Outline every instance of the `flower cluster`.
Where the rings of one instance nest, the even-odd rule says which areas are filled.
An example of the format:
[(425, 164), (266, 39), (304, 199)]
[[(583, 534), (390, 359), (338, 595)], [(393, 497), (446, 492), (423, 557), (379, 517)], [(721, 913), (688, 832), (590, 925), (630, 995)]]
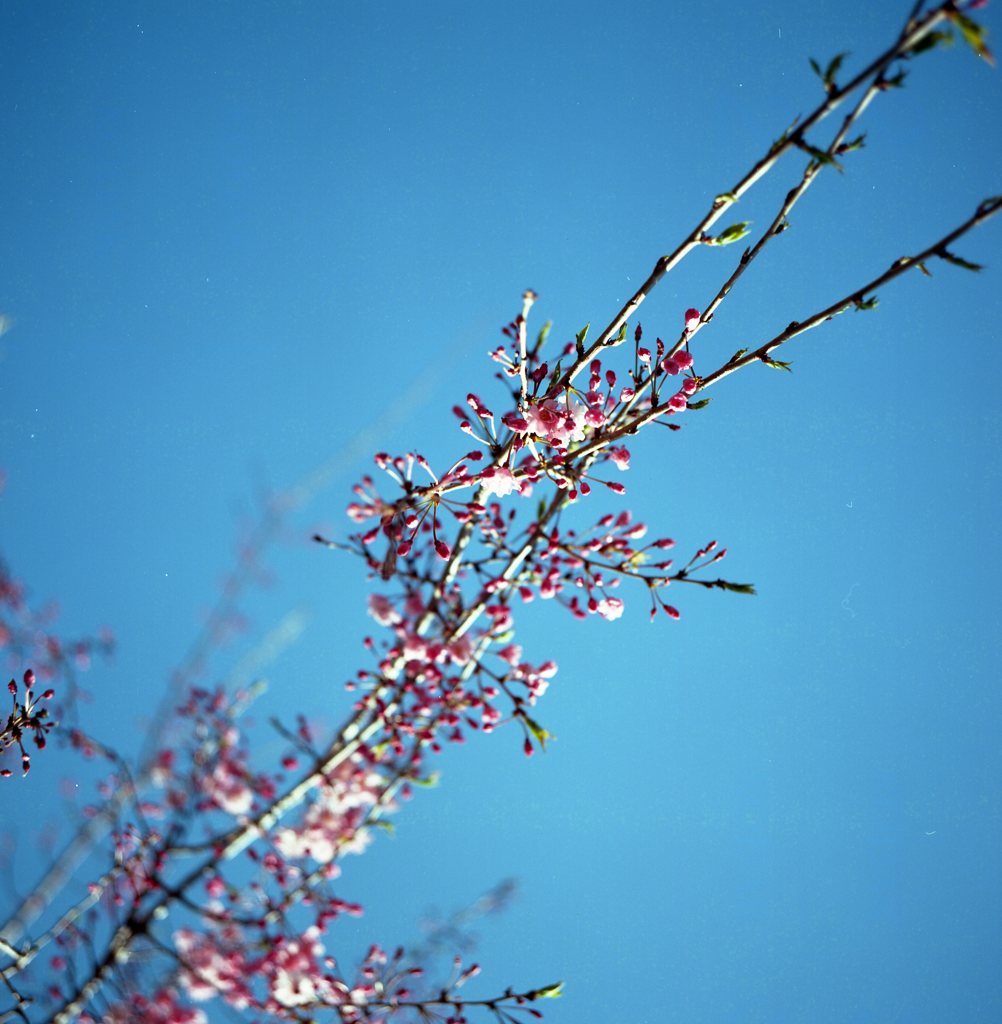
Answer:
[[(25, 691), (23, 699), (19, 699), (19, 689), (16, 681), (12, 678), (7, 685), (12, 699), (12, 710), (0, 732), (0, 754), (9, 748), (16, 747), (20, 753), (22, 773), (26, 776), (30, 769), (31, 757), (24, 744), (25, 735), (29, 734), (36, 748), (43, 749), (47, 742), (47, 734), (56, 724), (49, 717), (49, 709), (41, 706), (41, 702), (47, 702), (55, 696), (52, 688), (45, 690), (37, 699), (34, 690), (36, 679), (34, 671), (28, 668), (23, 677)], [(0, 770), (0, 777), (9, 777), (14, 773), (5, 767)]]
[[(89, 669), (94, 654), (109, 655), (113, 648), (111, 632), (103, 629), (98, 636), (67, 641), (52, 628), (59, 611), (54, 604), (36, 610), (29, 602), (26, 588), (10, 571), (0, 558), (0, 658), (6, 662), (8, 671), (23, 675), (26, 687), (33, 686), (36, 678), (50, 684), (62, 678), (62, 702), (70, 707), (53, 709), (60, 718), (66, 710), (72, 711), (77, 693), (76, 672)], [(23, 774), (29, 770), (30, 759), (19, 739), (26, 728), (33, 733), (36, 746), (40, 749), (45, 746), (45, 735), (55, 724), (46, 708), (34, 716), (26, 713), (25, 707), (18, 704), (13, 690), (15, 709), (0, 737), (0, 758), (6, 749), (15, 745), (21, 750)], [(31, 684), (20, 667), (30, 663)], [(9, 777), (14, 773), (7, 767), (0, 769), (0, 777)], [(55, 691), (50, 687), (44, 700), (51, 700)], [(27, 703), (31, 703), (30, 690)]]
[[(386, 790), (386, 777), (368, 766), (361, 756), (357, 755), (342, 764), (336, 771), (328, 775), (317, 789), (312, 802), (298, 824), (277, 830), (274, 840), (274, 848), (287, 862), (308, 858), (321, 865), (331, 864), (340, 853), (362, 853), (371, 841), (371, 832), (365, 828), (370, 812), (379, 804)], [(391, 801), (380, 806), (383, 814), (395, 808)]]

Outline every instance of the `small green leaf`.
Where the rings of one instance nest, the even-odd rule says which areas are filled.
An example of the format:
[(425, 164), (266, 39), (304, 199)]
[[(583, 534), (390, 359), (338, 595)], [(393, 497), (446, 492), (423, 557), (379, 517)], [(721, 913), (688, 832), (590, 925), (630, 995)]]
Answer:
[(953, 33), (948, 30), (935, 30), (922, 37), (915, 45), (905, 52), (906, 56), (911, 57), (919, 55), (932, 49), (940, 45), (952, 45), (954, 40)]
[(541, 998), (557, 998), (561, 996), (564, 983), (562, 980), (558, 982), (538, 989), (526, 994), (527, 1000), (533, 1000)]
[(831, 154), (808, 143), (802, 139), (797, 139), (795, 144), (802, 150), (810, 155), (814, 161), (821, 165), (829, 165), (833, 166), (841, 173), (843, 169), (842, 166)]
[(790, 130), (786, 130), (777, 140), (775, 140), (770, 148), (770, 155), (774, 154), (786, 144), (790, 137)]
[(823, 73), (820, 66), (812, 57), (809, 61), (811, 67), (817, 76), (821, 79), (827, 93), (831, 94), (837, 91), (837, 87), (835, 81), (835, 77), (840, 69), (844, 59), (848, 56), (848, 52), (844, 52), (836, 55), (829, 63)]
[(875, 294), (869, 299), (854, 300), (853, 305), (856, 311), (868, 311), (876, 308), (879, 304), (879, 300)]
[(977, 264), (962, 258), (952, 253), (945, 248), (937, 252), (938, 256), (947, 262), (965, 269), (976, 272), (984, 269), (983, 265)]
[(865, 143), (865, 132), (853, 139), (840, 145), (837, 149), (837, 153), (840, 155), (858, 150), (864, 147)]
[(746, 348), (742, 348), (735, 352), (728, 362), (728, 366), (729, 365), (736, 362), (743, 356), (747, 353), (748, 349)]
[(844, 59), (850, 54), (847, 52), (843, 52), (836, 55), (829, 64), (824, 76), (825, 85), (833, 85), (835, 77), (840, 69)]
[(526, 725), (538, 743), (539, 743), (540, 749), (545, 750), (545, 744), (547, 740), (554, 738), (552, 734), (550, 733), (532, 718), (528, 714), (523, 714), (522, 717)]
[(393, 822), (387, 819), (378, 818), (368, 823), (372, 826), (379, 828), (391, 835), (395, 835), (395, 826)]
[(764, 364), (772, 368), (784, 370), (788, 372), (792, 372), (792, 367), (790, 362), (775, 360), (767, 355), (761, 355), (759, 358)]
[(614, 347), (624, 342), (626, 338), (627, 324), (624, 322), (621, 326), (619, 331), (616, 337), (608, 340), (605, 344), (609, 347)]
[(731, 225), (713, 239), (711, 239), (711, 244), (720, 246), (724, 245), (728, 245), (740, 240), (749, 234), (749, 226), (751, 222), (740, 222)]
[(547, 338), (552, 327), (552, 321), (548, 320), (542, 326), (537, 336), (536, 345), (536, 350), (541, 349)]
[(583, 358), (585, 350), (584, 347), (584, 342), (590, 328), (590, 321), (576, 336), (576, 349), (579, 358)]
[(735, 583), (723, 580), (718, 580), (715, 584), (721, 588), (731, 592), (755, 596), (756, 592), (753, 584)]
[(713, 399), (709, 397), (704, 399), (693, 402), (687, 402), (687, 409), (691, 411), (701, 409), (707, 406)]
[(714, 200), (714, 205), (718, 207), (726, 205), (729, 205), (738, 201), (738, 196), (732, 192), (728, 192), (716, 196)]
[(955, 11), (950, 17), (957, 25), (963, 38), (974, 51), (978, 55), (990, 64), (994, 64), (994, 57), (985, 42), (986, 32), (985, 28), (959, 11)]
[(440, 773), (436, 771), (430, 774), (427, 778), (414, 778), (409, 780), (415, 785), (425, 788), (431, 788), (436, 787), (439, 783), (440, 777)]
[(882, 79), (878, 86), (882, 89), (895, 88), (903, 88), (904, 82), (907, 76), (907, 72), (903, 69), (898, 71), (895, 75)]

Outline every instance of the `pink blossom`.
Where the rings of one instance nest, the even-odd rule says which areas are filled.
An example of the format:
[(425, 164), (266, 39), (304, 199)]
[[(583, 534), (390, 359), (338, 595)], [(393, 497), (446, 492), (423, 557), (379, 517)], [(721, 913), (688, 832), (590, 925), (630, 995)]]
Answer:
[(180, 981), (189, 997), (197, 1001), (205, 1001), (222, 996), (228, 1004), (237, 1009), (243, 1009), (249, 1005), (251, 993), (245, 980), (249, 974), (243, 954), (237, 950), (224, 950), (212, 936), (199, 933), (189, 929), (181, 929), (173, 934), (174, 946), (184, 966), (180, 975)]
[(209, 776), (202, 781), (203, 789), (213, 800), (219, 808), (231, 815), (238, 816), (249, 812), (253, 802), (253, 793), (247, 781), (246, 773), (241, 765), (228, 757), (224, 757)]
[(449, 658), (453, 663), (461, 666), (467, 664), (471, 659), (473, 655), (473, 643), (468, 634), (464, 635), (446, 645), (446, 650)]
[(509, 495), (519, 487), (511, 470), (506, 467), (491, 467), (481, 472), (480, 481), (487, 494), (503, 497)]
[(694, 308), (690, 308), (685, 311), (684, 317), (685, 323), (685, 330), (687, 334), (692, 333), (699, 324), (701, 317), (700, 311)]
[(492, 731), (495, 726), (502, 720), (502, 712), (492, 705), (485, 703), (481, 709), (481, 719), (484, 732)]
[(368, 613), (382, 626), (392, 626), (402, 622), (402, 617), (396, 609), (390, 599), (381, 594), (371, 593), (368, 598)]
[(621, 471), (628, 471), (630, 464), (630, 452), (624, 447), (613, 447), (608, 450), (608, 457), (616, 466)]
[(517, 413), (512, 411), (504, 414), (501, 419), (503, 424), (515, 433), (523, 434), (529, 431), (529, 425), (527, 421)]
[(541, 403), (531, 405), (527, 411), (526, 418), (530, 430), (541, 437), (548, 438), (555, 436), (563, 429), (564, 414), (553, 399), (549, 399)]
[(578, 441), (584, 438), (584, 421), (585, 409), (579, 405), (573, 404), (569, 406), (552, 399), (530, 404), (525, 416), (530, 432), (558, 446), (564, 446), (570, 441)]
[(424, 661), (430, 658), (429, 646), (424, 639), (412, 632), (409, 632), (404, 635), (403, 640), (402, 653), (405, 661)]
[(285, 1007), (301, 1006), (324, 1000), (332, 993), (332, 984), (320, 971), (318, 961), (324, 954), (324, 947), (319, 941), (319, 928), (311, 927), (304, 934), (301, 940), (282, 940), (263, 966), (265, 971), (270, 974), (271, 993), (276, 1002)]
[(511, 643), (498, 650), (496, 654), (510, 665), (515, 666), (519, 663), (522, 657), (522, 645)]
[(320, 864), (328, 864), (341, 852), (361, 853), (370, 842), (371, 837), (368, 831), (359, 829), (367, 811), (375, 804), (385, 785), (384, 777), (377, 773), (364, 770), (353, 761), (343, 768), (340, 774), (321, 788), (298, 826), (279, 829), (275, 838), (275, 846), (283, 856), (292, 859), (308, 857)]

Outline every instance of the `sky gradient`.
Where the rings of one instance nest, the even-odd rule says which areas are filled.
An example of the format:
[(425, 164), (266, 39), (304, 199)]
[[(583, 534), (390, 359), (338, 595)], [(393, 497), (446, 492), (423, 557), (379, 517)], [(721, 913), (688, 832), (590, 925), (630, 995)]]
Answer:
[[(443, 469), (469, 447), (449, 410), (470, 391), (500, 403), (488, 353), (532, 286), (559, 342), (610, 319), (655, 264), (822, 91), (807, 62), (845, 52), (852, 73), (893, 40), (909, 4), (824, 0), (813, 3), (600, 4), (0, 3), (0, 122), (5, 154), (1, 164), (0, 311), (12, 325), (0, 339), (0, 552), (38, 601), (58, 600), (67, 635), (112, 627), (118, 651), (84, 676), (88, 727), (134, 751), (173, 667), (184, 654), (266, 492), (304, 496), (263, 559), (274, 580), (244, 602), (251, 632), (213, 658), (207, 677), (223, 678), (292, 610), (307, 629), (262, 669), (270, 687), (255, 713), (263, 755), (278, 748), (266, 718), (299, 711), (333, 726), (349, 704), (341, 684), (366, 662), (363, 566), (308, 542), (314, 531), (344, 537), (349, 489), (379, 451), (419, 451)], [(525, 759), (516, 730), (502, 730), (442, 755), (442, 783), (401, 810), (395, 834), (344, 866), (343, 894), (367, 909), (340, 934), (347, 962), (373, 942), (411, 944), (429, 907), (457, 909), (508, 876), (521, 887), (510, 909), (479, 924), (480, 992), (566, 980), (566, 995), (544, 1007), (551, 1024), (973, 1022), (1002, 1020), (1002, 767), (999, 639), (1002, 219), (955, 246), (982, 274), (937, 263), (882, 290), (877, 311), (846, 314), (788, 346), (792, 375), (754, 367), (725, 381), (680, 432), (637, 439), (625, 497), (593, 495), (593, 516), (625, 507), (690, 551), (714, 537), (730, 552), (721, 570), (758, 588), (756, 597), (675, 589), (681, 621), (648, 623), (646, 598), (637, 592), (619, 622), (579, 621), (540, 601), (518, 613), (526, 657), (561, 664), (537, 717), (558, 737), (544, 756)], [(696, 371), (767, 339), (946, 233), (1001, 187), (1002, 77), (960, 43), (914, 62), (906, 89), (880, 96), (864, 118), (868, 145), (819, 178), (778, 238), (693, 343)], [(0, 797), (19, 888), (29, 889), (38, 832), (57, 820), (79, 775), (74, 758), (53, 749)], [(706, 305), (739, 253), (705, 248), (664, 281), (640, 312), (646, 336), (678, 334), (686, 307)], [(764, 228), (804, 164), (793, 155), (734, 214)], [(1002, 13), (993, 5), (980, 13), (999, 49)]]

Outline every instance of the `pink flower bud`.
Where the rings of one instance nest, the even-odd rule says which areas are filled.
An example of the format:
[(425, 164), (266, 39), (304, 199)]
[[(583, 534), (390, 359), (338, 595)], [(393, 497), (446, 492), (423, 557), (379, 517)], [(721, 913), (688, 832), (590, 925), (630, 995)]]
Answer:
[(684, 315), (686, 333), (692, 333), (699, 324), (701, 317), (700, 311), (694, 308), (688, 308)]

